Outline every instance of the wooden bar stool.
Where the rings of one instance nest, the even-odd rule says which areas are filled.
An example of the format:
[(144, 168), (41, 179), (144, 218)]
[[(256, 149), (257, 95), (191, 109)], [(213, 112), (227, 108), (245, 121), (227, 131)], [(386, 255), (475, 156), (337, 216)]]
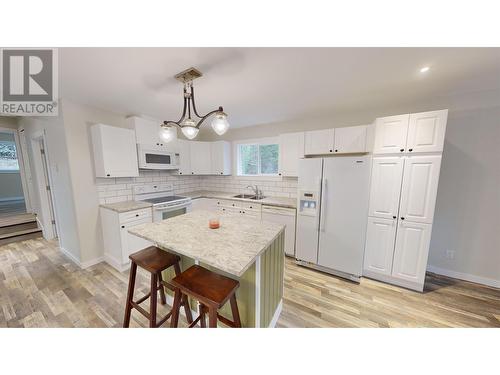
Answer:
[[(161, 272), (172, 266), (173, 266), (176, 275), (181, 275), (180, 263), (180, 257), (153, 246), (151, 246), (130, 255), (131, 265), (123, 328), (129, 328), (132, 307), (134, 308), (148, 319), (150, 328), (155, 328), (159, 327), (169, 319), (173, 312), (173, 309), (164, 317), (157, 322), (157, 302), (158, 290), (160, 293), (161, 304), (166, 305), (166, 300), (164, 286), (175, 292), (175, 290), (173, 286), (163, 280)], [(151, 283), (150, 292), (136, 301), (133, 301), (137, 266), (141, 267), (151, 273)], [(187, 297), (184, 297), (180, 302), (184, 307), (188, 324), (193, 321), (192, 316)], [(139, 305), (148, 298), (150, 298), (150, 311), (148, 312)]]
[[(171, 283), (175, 290), (174, 302), (172, 310), (172, 314), (171, 327), (177, 327), (180, 307), (185, 299), (186, 295), (198, 300), (200, 304), (199, 309), (200, 314), (188, 327), (193, 328), (199, 320), (202, 328), (206, 327), (205, 317), (207, 313), (209, 317), (209, 328), (216, 328), (218, 320), (231, 327), (241, 327), (241, 323), (235, 294), (236, 290), (239, 286), (239, 282), (230, 278), (226, 277), (210, 271), (198, 265), (194, 265), (172, 279)], [(233, 322), (222, 316), (217, 311), (229, 300), (230, 302), (233, 320)]]

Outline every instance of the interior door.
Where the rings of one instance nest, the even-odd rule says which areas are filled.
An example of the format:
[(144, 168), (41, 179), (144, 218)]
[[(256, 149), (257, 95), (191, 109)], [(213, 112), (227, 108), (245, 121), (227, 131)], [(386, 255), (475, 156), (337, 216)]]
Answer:
[(321, 197), (321, 210), (319, 244), (318, 261), (319, 265), (361, 277), (362, 272), (369, 190), (370, 156), (354, 157), (325, 158), (323, 168), (323, 183)]
[(409, 122), (407, 146), (409, 152), (443, 152), (444, 140), (446, 128), (448, 110), (441, 110), (439, 111), (435, 111), (412, 114), (410, 115)]
[(373, 153), (377, 154), (398, 153), (406, 151), (407, 136), (409, 120), (409, 114), (401, 115), (380, 118), (376, 119), (375, 126), (375, 140)]
[(305, 155), (321, 155), (333, 153), (334, 143), (335, 129), (327, 129), (321, 130), (309, 131), (305, 132), (305, 145), (304, 147), (305, 151)]
[(431, 236), (431, 224), (413, 223), (399, 220), (393, 265), (392, 276), (394, 277), (423, 285), (425, 278), (428, 254)]
[(401, 199), (400, 212), (399, 216), (408, 221), (424, 223), (432, 223), (437, 194), (439, 175), (440, 173), (441, 155), (421, 156), (414, 155), (405, 159), (403, 180), (401, 192)]
[(389, 219), (393, 219), (398, 216), (404, 161), (403, 157), (395, 157), (377, 157), (373, 158), (372, 167), (372, 171), (369, 206), (369, 216)]
[(364, 270), (375, 273), (385, 275), (391, 275), (395, 242), (397, 223), (397, 219), (387, 219), (368, 217), (364, 262)]

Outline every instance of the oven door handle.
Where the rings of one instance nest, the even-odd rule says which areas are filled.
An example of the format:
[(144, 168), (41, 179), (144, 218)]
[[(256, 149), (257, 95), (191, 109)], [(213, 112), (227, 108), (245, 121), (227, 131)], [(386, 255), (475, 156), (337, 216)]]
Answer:
[(165, 207), (153, 207), (153, 210), (158, 211), (170, 211), (187, 207), (191, 205), (191, 201), (182, 204), (169, 206)]

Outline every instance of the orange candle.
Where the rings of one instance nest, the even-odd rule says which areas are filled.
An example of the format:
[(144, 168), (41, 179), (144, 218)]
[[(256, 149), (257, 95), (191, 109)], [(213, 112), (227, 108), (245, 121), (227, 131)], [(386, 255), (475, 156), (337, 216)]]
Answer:
[(212, 229), (218, 229), (220, 226), (219, 219), (217, 218), (212, 218), (214, 219), (209, 219), (209, 228)]

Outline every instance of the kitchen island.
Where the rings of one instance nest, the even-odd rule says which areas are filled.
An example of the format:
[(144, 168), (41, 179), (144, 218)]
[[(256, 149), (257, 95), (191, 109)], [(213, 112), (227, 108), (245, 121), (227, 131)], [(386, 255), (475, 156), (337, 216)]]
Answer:
[[(181, 266), (183, 270), (196, 263), (211, 270), (239, 281), (240, 285), (236, 295), (243, 327), (271, 327), (275, 325), (282, 307), (284, 268), (284, 226), (255, 220), (244, 217), (225, 216), (220, 218), (220, 229), (209, 229), (208, 220), (215, 216), (213, 212), (199, 210), (158, 222), (139, 225), (129, 230), (130, 233), (152, 242), (159, 248), (178, 254), (181, 258)], [(226, 303), (220, 314), (231, 318), (230, 308)], [(173, 271), (169, 269), (164, 272), (163, 277), (167, 281), (173, 277)], [(196, 305), (192, 304), (190, 308), (194, 309)]]

